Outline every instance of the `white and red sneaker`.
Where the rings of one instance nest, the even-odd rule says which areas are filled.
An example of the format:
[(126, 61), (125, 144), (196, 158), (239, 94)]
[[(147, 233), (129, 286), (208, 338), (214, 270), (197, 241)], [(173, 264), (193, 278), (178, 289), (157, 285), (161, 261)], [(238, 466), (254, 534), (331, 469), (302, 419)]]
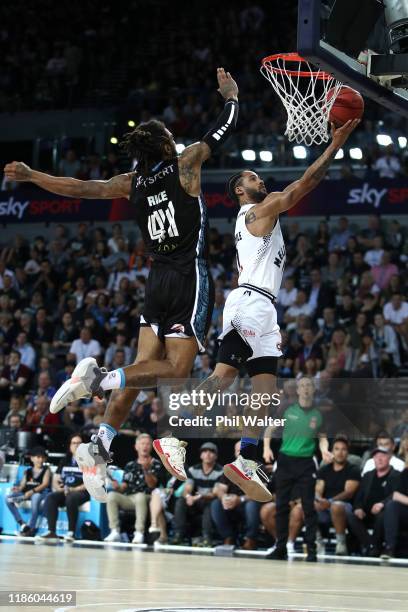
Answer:
[(252, 500), (260, 502), (272, 501), (272, 495), (265, 484), (261, 480), (260, 476), (268, 483), (268, 476), (260, 469), (260, 465), (255, 461), (246, 459), (239, 455), (237, 459), (233, 462), (224, 466), (224, 475), (232, 482), (242, 489), (246, 496)]
[(172, 437), (164, 437), (164, 438), (153, 440), (153, 447), (160, 458), (164, 466), (171, 475), (184, 482), (187, 478), (184, 466), (186, 450), (185, 451), (186, 442), (180, 441), (176, 438)]

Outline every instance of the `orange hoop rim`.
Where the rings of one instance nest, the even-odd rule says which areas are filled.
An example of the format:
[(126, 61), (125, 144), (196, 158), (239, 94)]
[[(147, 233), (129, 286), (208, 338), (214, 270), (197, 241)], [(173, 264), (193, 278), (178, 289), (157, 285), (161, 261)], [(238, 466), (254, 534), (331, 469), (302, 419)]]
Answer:
[(309, 77), (315, 77), (322, 80), (327, 80), (335, 78), (331, 75), (323, 71), (316, 71), (288, 70), (271, 65), (270, 67), (265, 65), (268, 63), (270, 64), (278, 59), (282, 59), (291, 62), (296, 62), (307, 63), (307, 61), (296, 52), (291, 52), (287, 53), (277, 53), (263, 58), (262, 63), (262, 67), (273, 72), (280, 74), (287, 74), (291, 76)]

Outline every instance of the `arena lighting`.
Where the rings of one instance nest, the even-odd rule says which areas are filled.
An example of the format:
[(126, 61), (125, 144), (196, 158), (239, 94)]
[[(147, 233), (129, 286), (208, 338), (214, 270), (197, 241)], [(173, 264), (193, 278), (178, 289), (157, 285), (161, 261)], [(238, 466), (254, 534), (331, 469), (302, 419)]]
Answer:
[(336, 154), (335, 158), (333, 159), (343, 159), (344, 157), (344, 152), (342, 148), (340, 148)]
[(360, 160), (363, 158), (363, 154), (361, 149), (358, 147), (354, 147), (356, 148), (350, 148), (349, 151), (350, 158), (356, 160)]
[(295, 159), (306, 159), (307, 155), (307, 152), (305, 147), (301, 145), (298, 145), (293, 147), (293, 154)]
[(176, 150), (178, 154), (183, 153), (181, 152), (185, 149), (185, 145), (182, 143), (177, 143), (176, 146)]
[(377, 143), (382, 146), (389, 146), (393, 142), (390, 136), (386, 134), (378, 134), (376, 137)]
[(110, 143), (113, 144), (118, 144), (118, 140), (117, 137), (113, 136), (110, 139)]
[(405, 148), (407, 145), (407, 138), (403, 136), (399, 136), (398, 139), (398, 143), (400, 147), (401, 148)]
[(131, 120), (128, 121), (128, 126), (133, 128), (134, 126), (135, 128), (136, 123), (135, 125), (135, 121)]
[(267, 150), (264, 150), (259, 152), (259, 156), (262, 162), (271, 162), (273, 159), (273, 154), (272, 152)]
[(256, 159), (256, 155), (254, 150), (248, 149), (247, 150), (243, 150), (241, 153), (242, 157), (245, 161), (253, 161)]

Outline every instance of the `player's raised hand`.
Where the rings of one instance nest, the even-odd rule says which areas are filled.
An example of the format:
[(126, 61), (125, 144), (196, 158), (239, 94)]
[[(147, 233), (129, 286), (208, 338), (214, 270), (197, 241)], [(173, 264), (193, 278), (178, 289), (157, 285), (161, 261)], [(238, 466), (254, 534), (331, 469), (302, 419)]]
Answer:
[(5, 166), (4, 173), (7, 179), (11, 181), (29, 181), (31, 178), (32, 171), (30, 167), (23, 162), (19, 162), (13, 161)]
[(333, 143), (340, 147), (344, 144), (352, 132), (357, 126), (360, 122), (360, 118), (347, 121), (342, 127), (338, 128), (335, 127), (334, 123), (331, 124), (331, 129), (332, 139)]
[(237, 84), (230, 74), (229, 72), (225, 72), (224, 68), (220, 67), (221, 68), (217, 68), (217, 78), (219, 87), (218, 90), (225, 100), (230, 98), (237, 99), (238, 97), (238, 88)]

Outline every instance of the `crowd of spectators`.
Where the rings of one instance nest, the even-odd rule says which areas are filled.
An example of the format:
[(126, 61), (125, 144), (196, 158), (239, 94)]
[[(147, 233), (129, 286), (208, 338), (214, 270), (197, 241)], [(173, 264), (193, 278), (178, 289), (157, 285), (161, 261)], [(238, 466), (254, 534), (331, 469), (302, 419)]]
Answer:
[[(0, 417), (3, 428), (9, 431), (31, 433), (36, 444), (40, 443), (50, 450), (62, 450), (70, 433), (85, 439), (97, 431), (105, 409), (104, 402), (88, 401), (70, 404), (61, 414), (53, 415), (48, 412), (50, 400), (57, 387), (69, 377), (78, 361), (92, 355), (110, 370), (132, 362), (137, 350), (139, 320), (150, 263), (141, 240), (116, 223), (110, 232), (81, 222), (76, 228), (56, 225), (47, 239), (39, 235), (30, 243), (18, 235), (2, 246), (0, 254)], [(283, 356), (279, 364), (279, 377), (284, 390), (282, 410), (296, 400), (295, 379), (305, 374), (314, 378), (318, 402), (322, 411), (331, 409), (326, 387), (336, 380), (398, 381), (408, 361), (408, 305), (405, 281), (408, 256), (408, 241), (403, 228), (398, 222), (371, 216), (363, 229), (342, 218), (332, 224), (322, 221), (315, 230), (300, 231), (297, 221), (290, 222), (284, 229), (287, 254), (283, 285), (277, 300), (278, 319), (282, 329)], [(174, 496), (175, 541), (181, 541), (194, 531), (188, 518), (195, 515), (195, 530), (205, 530), (204, 542), (210, 541), (209, 525), (216, 523), (219, 535), (229, 544), (236, 536), (237, 525), (228, 518), (233, 516), (246, 524), (244, 544), (249, 549), (254, 547), (261, 514), (223, 481), (219, 487), (205, 476), (216, 471), (217, 450), (211, 444), (201, 450), (201, 463), (190, 470), (192, 485), (181, 497)], [(237, 284), (233, 237), (212, 228), (210, 234), (211, 269), (216, 284), (215, 305), (206, 353), (197, 357), (192, 375), (202, 380), (210, 373), (215, 363), (223, 309), (227, 295)], [(114, 539), (118, 537), (118, 511), (137, 501), (139, 510), (135, 541), (142, 541), (140, 514), (156, 516), (152, 526), (164, 541), (167, 537), (161, 516), (167, 497), (162, 494), (147, 499), (142, 484), (125, 476), (124, 485), (116, 483), (108, 514)], [(167, 416), (162, 402), (151, 389), (140, 392), (120, 433), (141, 448), (140, 433), (153, 437), (166, 426)], [(377, 414), (364, 433), (373, 436), (375, 429), (388, 428), (404, 453), (408, 422), (408, 411), (395, 409), (392, 416)], [(66, 503), (67, 490), (60, 481), (46, 505), (52, 538), (58, 507)], [(75, 482), (73, 491), (69, 534), (72, 538), (79, 505), (85, 498), (81, 483)], [(267, 532), (273, 534), (273, 508), (263, 521)], [(146, 436), (142, 455), (150, 463)], [(353, 523), (363, 541), (364, 535), (359, 524)], [(127, 464), (128, 471), (133, 473), (140, 467)], [(373, 446), (373, 439), (367, 437), (366, 447)], [(23, 525), (27, 532), (34, 527)], [(36, 470), (41, 470), (40, 458)]]
[[(208, 163), (218, 167), (236, 165), (236, 158), (228, 153), (249, 149), (273, 151), (275, 161), (284, 166), (296, 164), (291, 147), (286, 146), (283, 135), (286, 116), (281, 102), (259, 73), (260, 59), (274, 52), (295, 50), (296, 44), (297, 2), (272, 5), (265, 0), (255, 3), (243, 2), (236, 8), (224, 7), (211, 0), (203, 13), (199, 0), (194, 0), (180, 16), (161, 0), (128, 3), (125, 13), (119, 6), (103, 0), (50, 6), (47, 0), (28, 4), (18, 0), (13, 4), (0, 7), (0, 47), (3, 63), (0, 79), (0, 112), (15, 112), (21, 110), (48, 110), (77, 107), (108, 106), (117, 110), (118, 137), (126, 130), (129, 119), (137, 123), (154, 117), (163, 119), (178, 141), (186, 143), (195, 141), (206, 133), (212, 119), (220, 113), (222, 101), (216, 90), (215, 70), (218, 65), (227, 67), (237, 80), (240, 90), (240, 116), (237, 130), (226, 150)], [(360, 146), (363, 152), (363, 163), (385, 178), (405, 173), (406, 149), (395, 150), (391, 156), (384, 154), (376, 142), (376, 135), (385, 131), (377, 123), (383, 120), (396, 148), (398, 137), (406, 133), (405, 119), (367, 101), (363, 122), (350, 140), (350, 146)], [(93, 179), (112, 171), (112, 162), (106, 159), (102, 164), (96, 155), (87, 155), (86, 163), (80, 167), (69, 153), (57, 169), (72, 176), (85, 172)], [(351, 170), (345, 166), (343, 175), (348, 176)], [(79, 150), (81, 159), (86, 152)]]

